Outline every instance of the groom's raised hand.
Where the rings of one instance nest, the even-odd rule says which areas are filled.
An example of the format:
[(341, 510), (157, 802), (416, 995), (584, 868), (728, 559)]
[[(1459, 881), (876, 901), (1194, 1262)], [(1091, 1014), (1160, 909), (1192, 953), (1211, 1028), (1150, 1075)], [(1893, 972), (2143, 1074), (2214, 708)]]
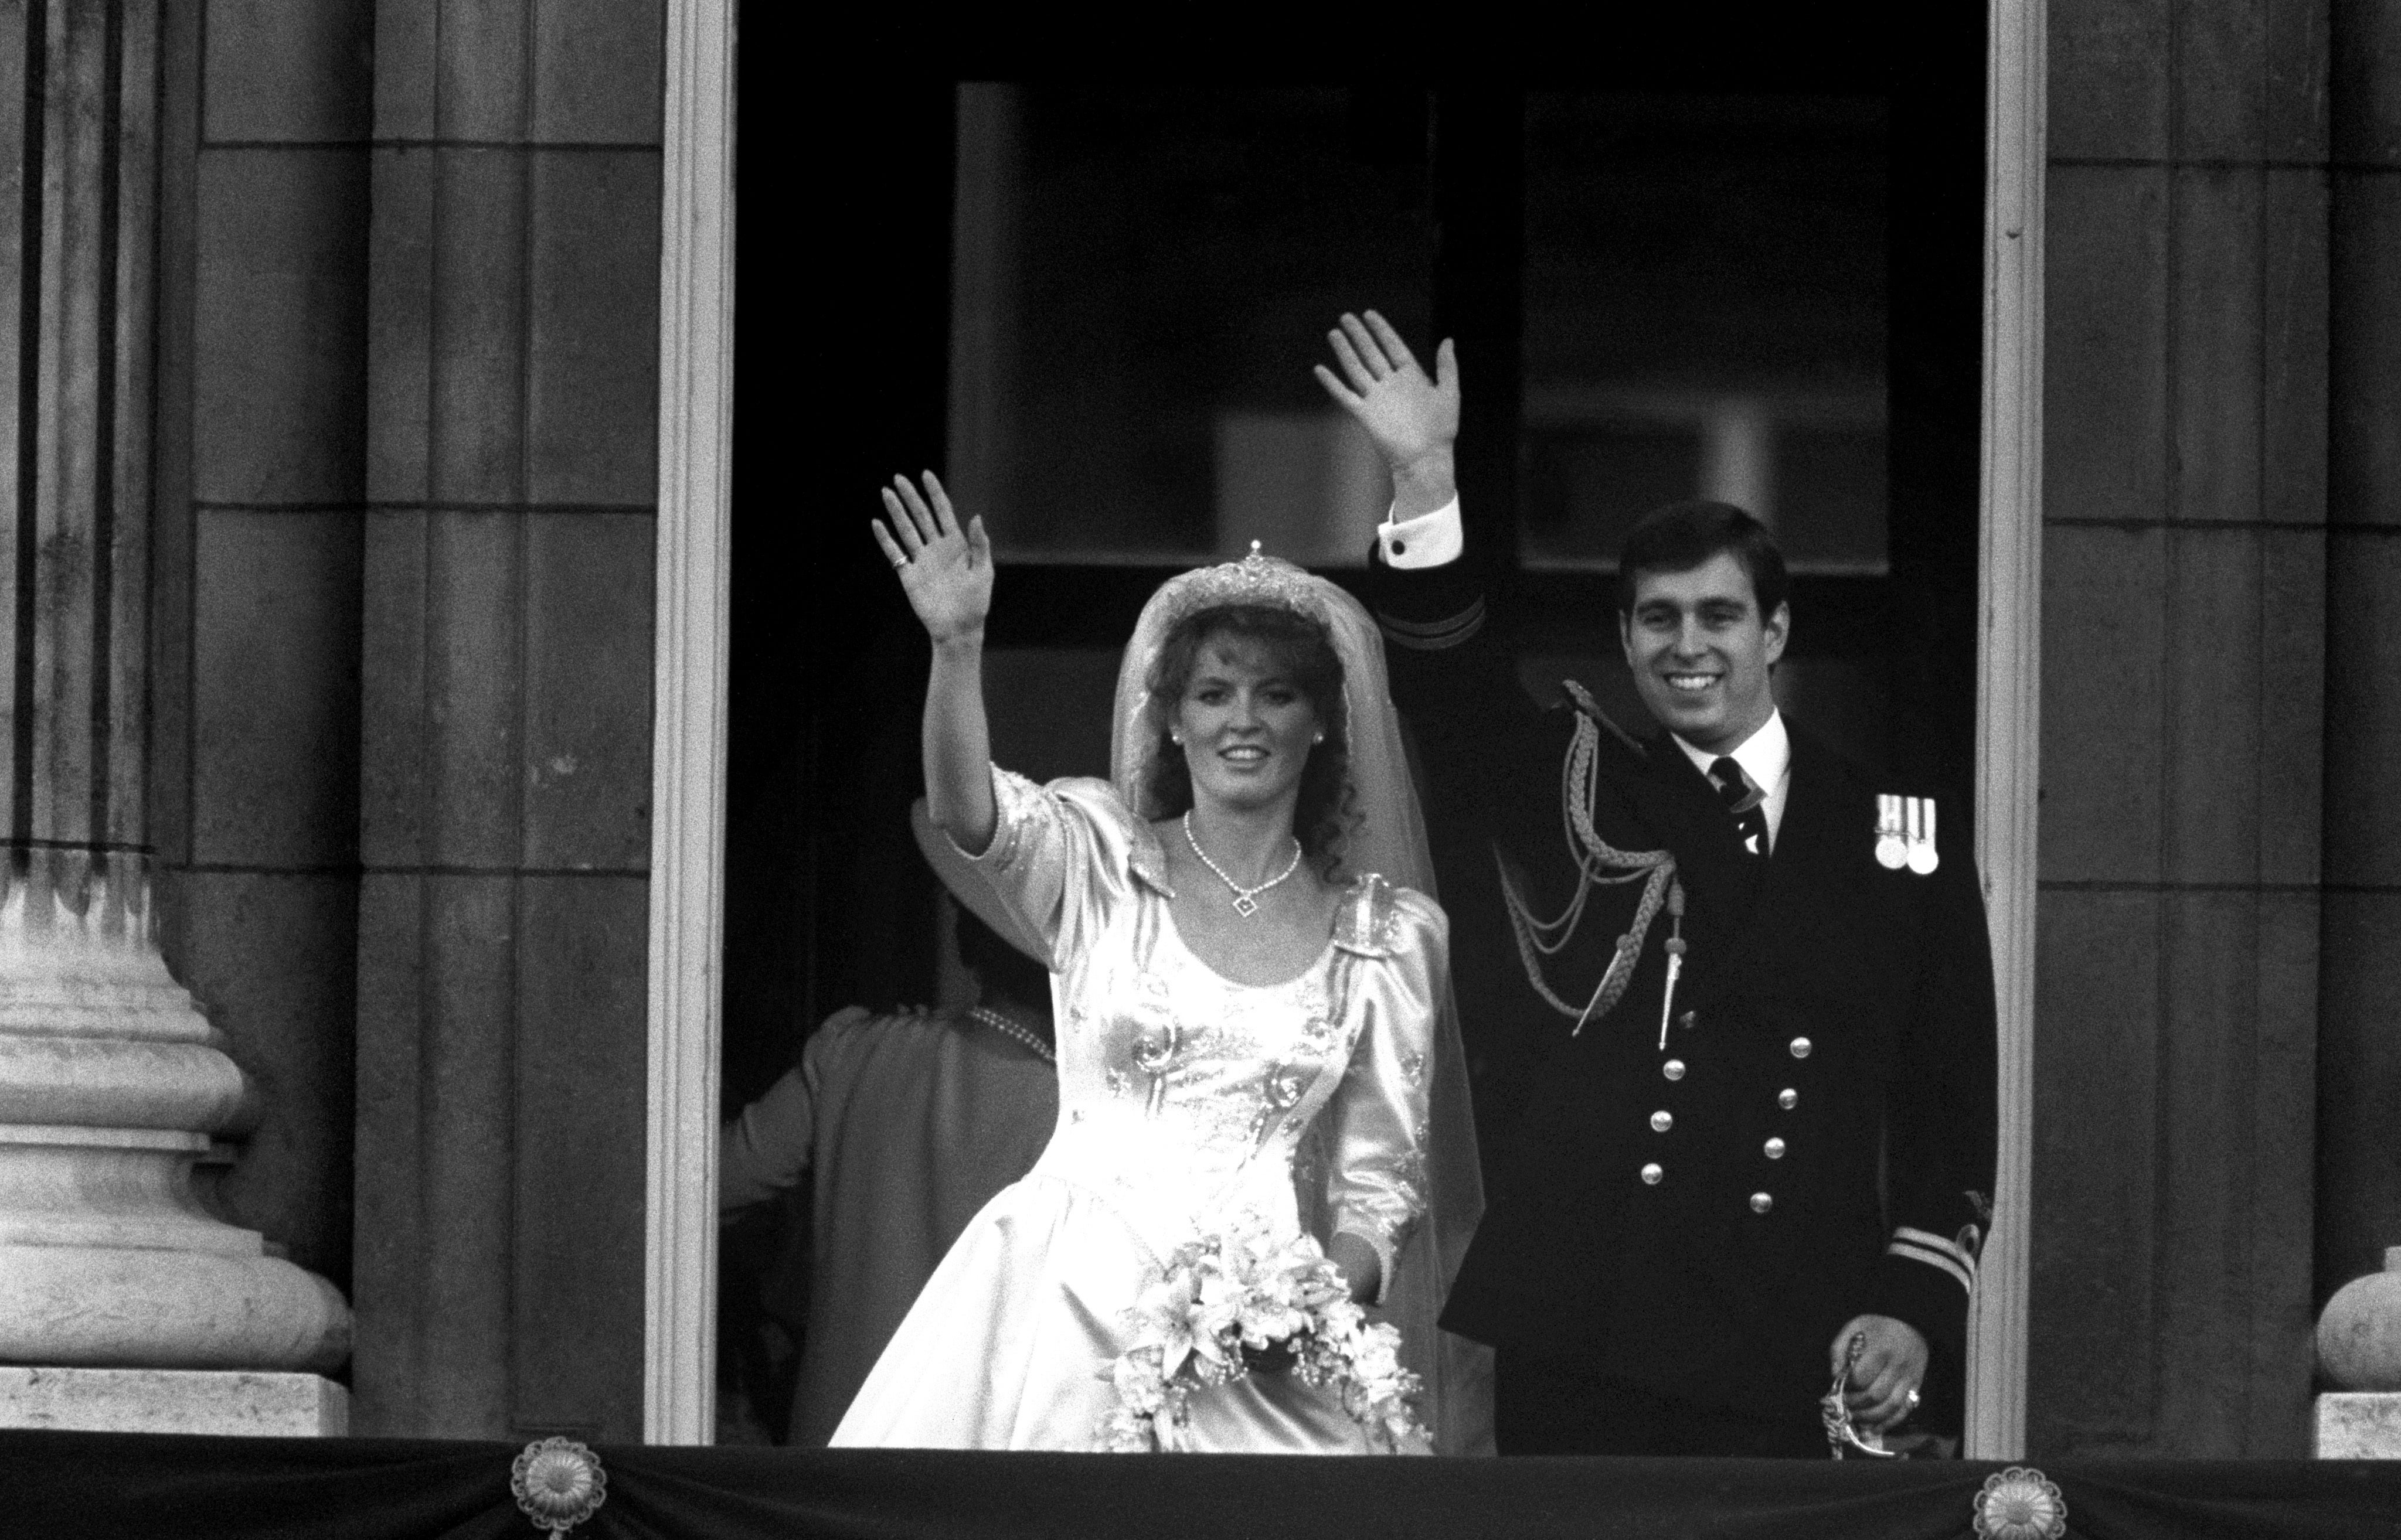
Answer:
[(1313, 372), (1330, 396), (1365, 427), (1393, 471), (1397, 519), (1406, 519), (1434, 511), (1455, 497), (1453, 444), (1459, 431), (1461, 394), (1453, 344), (1447, 338), (1437, 348), (1434, 376), (1430, 380), (1396, 331), (1372, 308), (1362, 317), (1345, 313), (1328, 336), (1342, 375), (1320, 363)]

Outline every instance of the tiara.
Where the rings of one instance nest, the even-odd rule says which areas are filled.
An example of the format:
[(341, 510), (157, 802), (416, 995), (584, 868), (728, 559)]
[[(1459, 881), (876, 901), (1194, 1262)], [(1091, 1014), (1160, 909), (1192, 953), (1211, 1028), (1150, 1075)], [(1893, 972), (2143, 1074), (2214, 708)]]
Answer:
[(1201, 610), (1227, 606), (1258, 605), (1296, 611), (1324, 626), (1331, 620), (1317, 585), (1321, 581), (1290, 562), (1262, 554), (1260, 542), (1253, 539), (1249, 554), (1237, 561), (1194, 569), (1167, 581), (1156, 597), (1166, 621), (1171, 624)]

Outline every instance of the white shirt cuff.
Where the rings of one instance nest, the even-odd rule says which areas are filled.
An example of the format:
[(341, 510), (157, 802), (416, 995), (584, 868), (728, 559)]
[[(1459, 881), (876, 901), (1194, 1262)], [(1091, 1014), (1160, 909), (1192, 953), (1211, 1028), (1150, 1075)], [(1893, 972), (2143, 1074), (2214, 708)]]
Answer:
[(1456, 496), (1439, 509), (1407, 520), (1395, 522), (1389, 511), (1386, 521), (1378, 526), (1377, 535), (1383, 561), (1394, 569), (1408, 570), (1439, 566), (1457, 560), (1464, 551), (1460, 501)]

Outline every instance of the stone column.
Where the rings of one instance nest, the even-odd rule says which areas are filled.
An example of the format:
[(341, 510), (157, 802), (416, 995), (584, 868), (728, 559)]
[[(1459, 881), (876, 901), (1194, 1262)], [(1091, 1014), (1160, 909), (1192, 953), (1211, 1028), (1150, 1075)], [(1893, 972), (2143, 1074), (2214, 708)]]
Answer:
[(339, 1428), (341, 1391), (316, 1377), (158, 1374), (154, 1370), (331, 1370), (348, 1356), (350, 1315), (333, 1286), (277, 1256), (258, 1233), (221, 1222), (194, 1195), (192, 1162), (253, 1117), (252, 1096), (216, 1032), (168, 971), (156, 941), (146, 791), (154, 288), (160, 16), (156, 0), (38, 0), (0, 6), (0, 156), (11, 190), (0, 205), (0, 689), (8, 722), (0, 928), (0, 1363), (62, 1367), (0, 1370), (0, 1423), (309, 1432)]

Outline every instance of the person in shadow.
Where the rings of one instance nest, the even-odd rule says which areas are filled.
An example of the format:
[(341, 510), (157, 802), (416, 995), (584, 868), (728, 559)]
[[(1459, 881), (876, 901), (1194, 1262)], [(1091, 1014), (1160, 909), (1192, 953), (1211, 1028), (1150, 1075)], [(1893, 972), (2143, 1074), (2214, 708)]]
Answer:
[(720, 1217), (727, 1221), (793, 1196), (806, 1181), (804, 1266), (779, 1266), (770, 1276), (769, 1315), (800, 1324), (801, 1348), (786, 1442), (821, 1448), (945, 1252), (989, 1199), (1030, 1170), (1054, 1130), (1059, 1099), (1048, 971), (1014, 940), (1018, 929), (989, 886), (928, 824), (921, 799), (911, 814), (920, 849), (957, 904), (957, 956), (978, 985), (976, 1003), (958, 1009), (873, 1013), (855, 1005), (835, 1013), (810, 1037), (798, 1063), (720, 1131)]

